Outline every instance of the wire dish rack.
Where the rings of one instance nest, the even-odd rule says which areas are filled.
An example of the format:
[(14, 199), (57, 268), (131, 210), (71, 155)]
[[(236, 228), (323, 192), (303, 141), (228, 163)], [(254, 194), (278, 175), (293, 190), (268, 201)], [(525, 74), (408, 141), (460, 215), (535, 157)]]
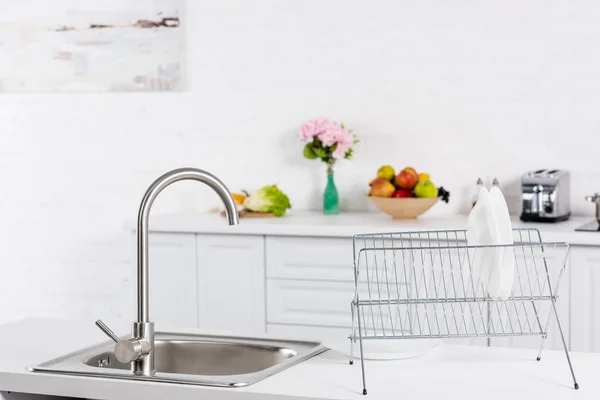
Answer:
[[(357, 341), (361, 364), (363, 393), (367, 395), (363, 346), (363, 341), (383, 339), (412, 339), (532, 336), (542, 336), (537, 360), (540, 360), (551, 316), (555, 316), (575, 389), (579, 388), (573, 369), (555, 304), (569, 251), (569, 245), (564, 243), (543, 243), (538, 229), (513, 229), (514, 245), (467, 246), (466, 230), (456, 230), (363, 234), (355, 235), (353, 239), (355, 291), (351, 306), (352, 312), (351, 355), (350, 364), (353, 364)], [(499, 298), (490, 287), (494, 280), (486, 270), (492, 261), (515, 267), (511, 290)]]

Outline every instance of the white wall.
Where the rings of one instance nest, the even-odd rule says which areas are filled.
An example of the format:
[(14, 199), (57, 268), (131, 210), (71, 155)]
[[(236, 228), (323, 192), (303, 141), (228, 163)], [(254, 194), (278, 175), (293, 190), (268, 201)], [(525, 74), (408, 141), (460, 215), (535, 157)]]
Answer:
[[(467, 203), (464, 194), (478, 176), (497, 176), (512, 194), (518, 191), (518, 176), (525, 170), (546, 166), (566, 168), (573, 172), (573, 211), (593, 215), (581, 197), (600, 189), (600, 167), (597, 162), (600, 145), (600, 3), (595, 1), (489, 0), (418, 1), (280, 0), (187, 1), (189, 73), (192, 89), (185, 94), (98, 94), (0, 95), (0, 322), (31, 315), (130, 321), (134, 313), (133, 288), (134, 273), (132, 240), (122, 226), (134, 217), (143, 190), (160, 172), (184, 165), (198, 166), (218, 174), (232, 189), (251, 188), (278, 182), (297, 209), (318, 207), (325, 174), (325, 166), (302, 159), (295, 132), (302, 120), (321, 115), (341, 120), (354, 129), (362, 141), (352, 162), (341, 162), (337, 168), (337, 180), (345, 208), (366, 209), (365, 186), (380, 164), (409, 165), (431, 173), (435, 181), (453, 191), (452, 205), (437, 205), (434, 214), (460, 211)], [(158, 200), (157, 208), (163, 211), (192, 206), (203, 208), (219, 203), (210, 190), (183, 183)]]

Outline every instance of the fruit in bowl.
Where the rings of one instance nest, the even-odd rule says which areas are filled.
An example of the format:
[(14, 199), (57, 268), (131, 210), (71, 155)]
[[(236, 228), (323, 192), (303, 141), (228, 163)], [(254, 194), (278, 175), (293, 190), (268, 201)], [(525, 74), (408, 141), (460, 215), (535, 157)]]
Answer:
[(413, 190), (416, 197), (425, 198), (438, 198), (438, 188), (429, 180), (418, 181)]
[(395, 174), (395, 171), (393, 167), (389, 165), (385, 165), (385, 166), (380, 167), (378, 171), (377, 172), (377, 177), (380, 178), (387, 179), (385, 180), (390, 181), (394, 178)]
[(393, 193), (392, 197), (395, 198), (411, 198), (415, 197), (415, 196), (412, 191), (404, 189), (398, 189)]
[(409, 167), (402, 170), (395, 178), (395, 186), (401, 189), (412, 190), (418, 182), (418, 174), (414, 169)]
[(373, 204), (380, 210), (396, 219), (414, 219), (428, 210), (437, 203), (439, 199), (448, 203), (450, 193), (442, 187), (438, 188), (433, 183), (429, 174), (423, 173), (418, 173), (413, 167), (407, 167), (401, 170), (398, 175), (394, 175), (394, 170), (392, 166), (387, 165), (380, 168), (377, 172), (377, 177), (370, 182), (371, 189), (369, 192), (369, 196)]
[(383, 178), (376, 178), (371, 184), (371, 189), (369, 193), (370, 196), (381, 197), (390, 197), (395, 193), (396, 189), (390, 181)]

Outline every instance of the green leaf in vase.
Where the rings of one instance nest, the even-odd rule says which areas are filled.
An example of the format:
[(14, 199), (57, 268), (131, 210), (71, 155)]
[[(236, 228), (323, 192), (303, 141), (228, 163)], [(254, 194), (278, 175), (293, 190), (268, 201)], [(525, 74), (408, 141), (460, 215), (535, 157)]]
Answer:
[(312, 143), (307, 143), (304, 148), (303, 153), (303, 154), (306, 159), (314, 159), (318, 158), (318, 157), (314, 150), (313, 145)]

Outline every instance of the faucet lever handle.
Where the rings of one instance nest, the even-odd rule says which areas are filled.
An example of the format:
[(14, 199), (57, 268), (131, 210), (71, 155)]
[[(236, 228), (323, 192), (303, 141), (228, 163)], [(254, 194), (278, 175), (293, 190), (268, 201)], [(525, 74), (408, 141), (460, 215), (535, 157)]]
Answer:
[(116, 343), (118, 343), (121, 339), (105, 324), (102, 320), (98, 319), (95, 323), (96, 326), (101, 330), (111, 339)]
[(103, 321), (98, 320), (94, 323), (98, 327), (110, 338), (116, 343), (114, 349), (115, 358), (122, 363), (129, 363), (133, 361), (139, 360), (149, 354), (151, 349), (151, 345), (148, 341), (135, 338), (125, 340), (121, 340)]

